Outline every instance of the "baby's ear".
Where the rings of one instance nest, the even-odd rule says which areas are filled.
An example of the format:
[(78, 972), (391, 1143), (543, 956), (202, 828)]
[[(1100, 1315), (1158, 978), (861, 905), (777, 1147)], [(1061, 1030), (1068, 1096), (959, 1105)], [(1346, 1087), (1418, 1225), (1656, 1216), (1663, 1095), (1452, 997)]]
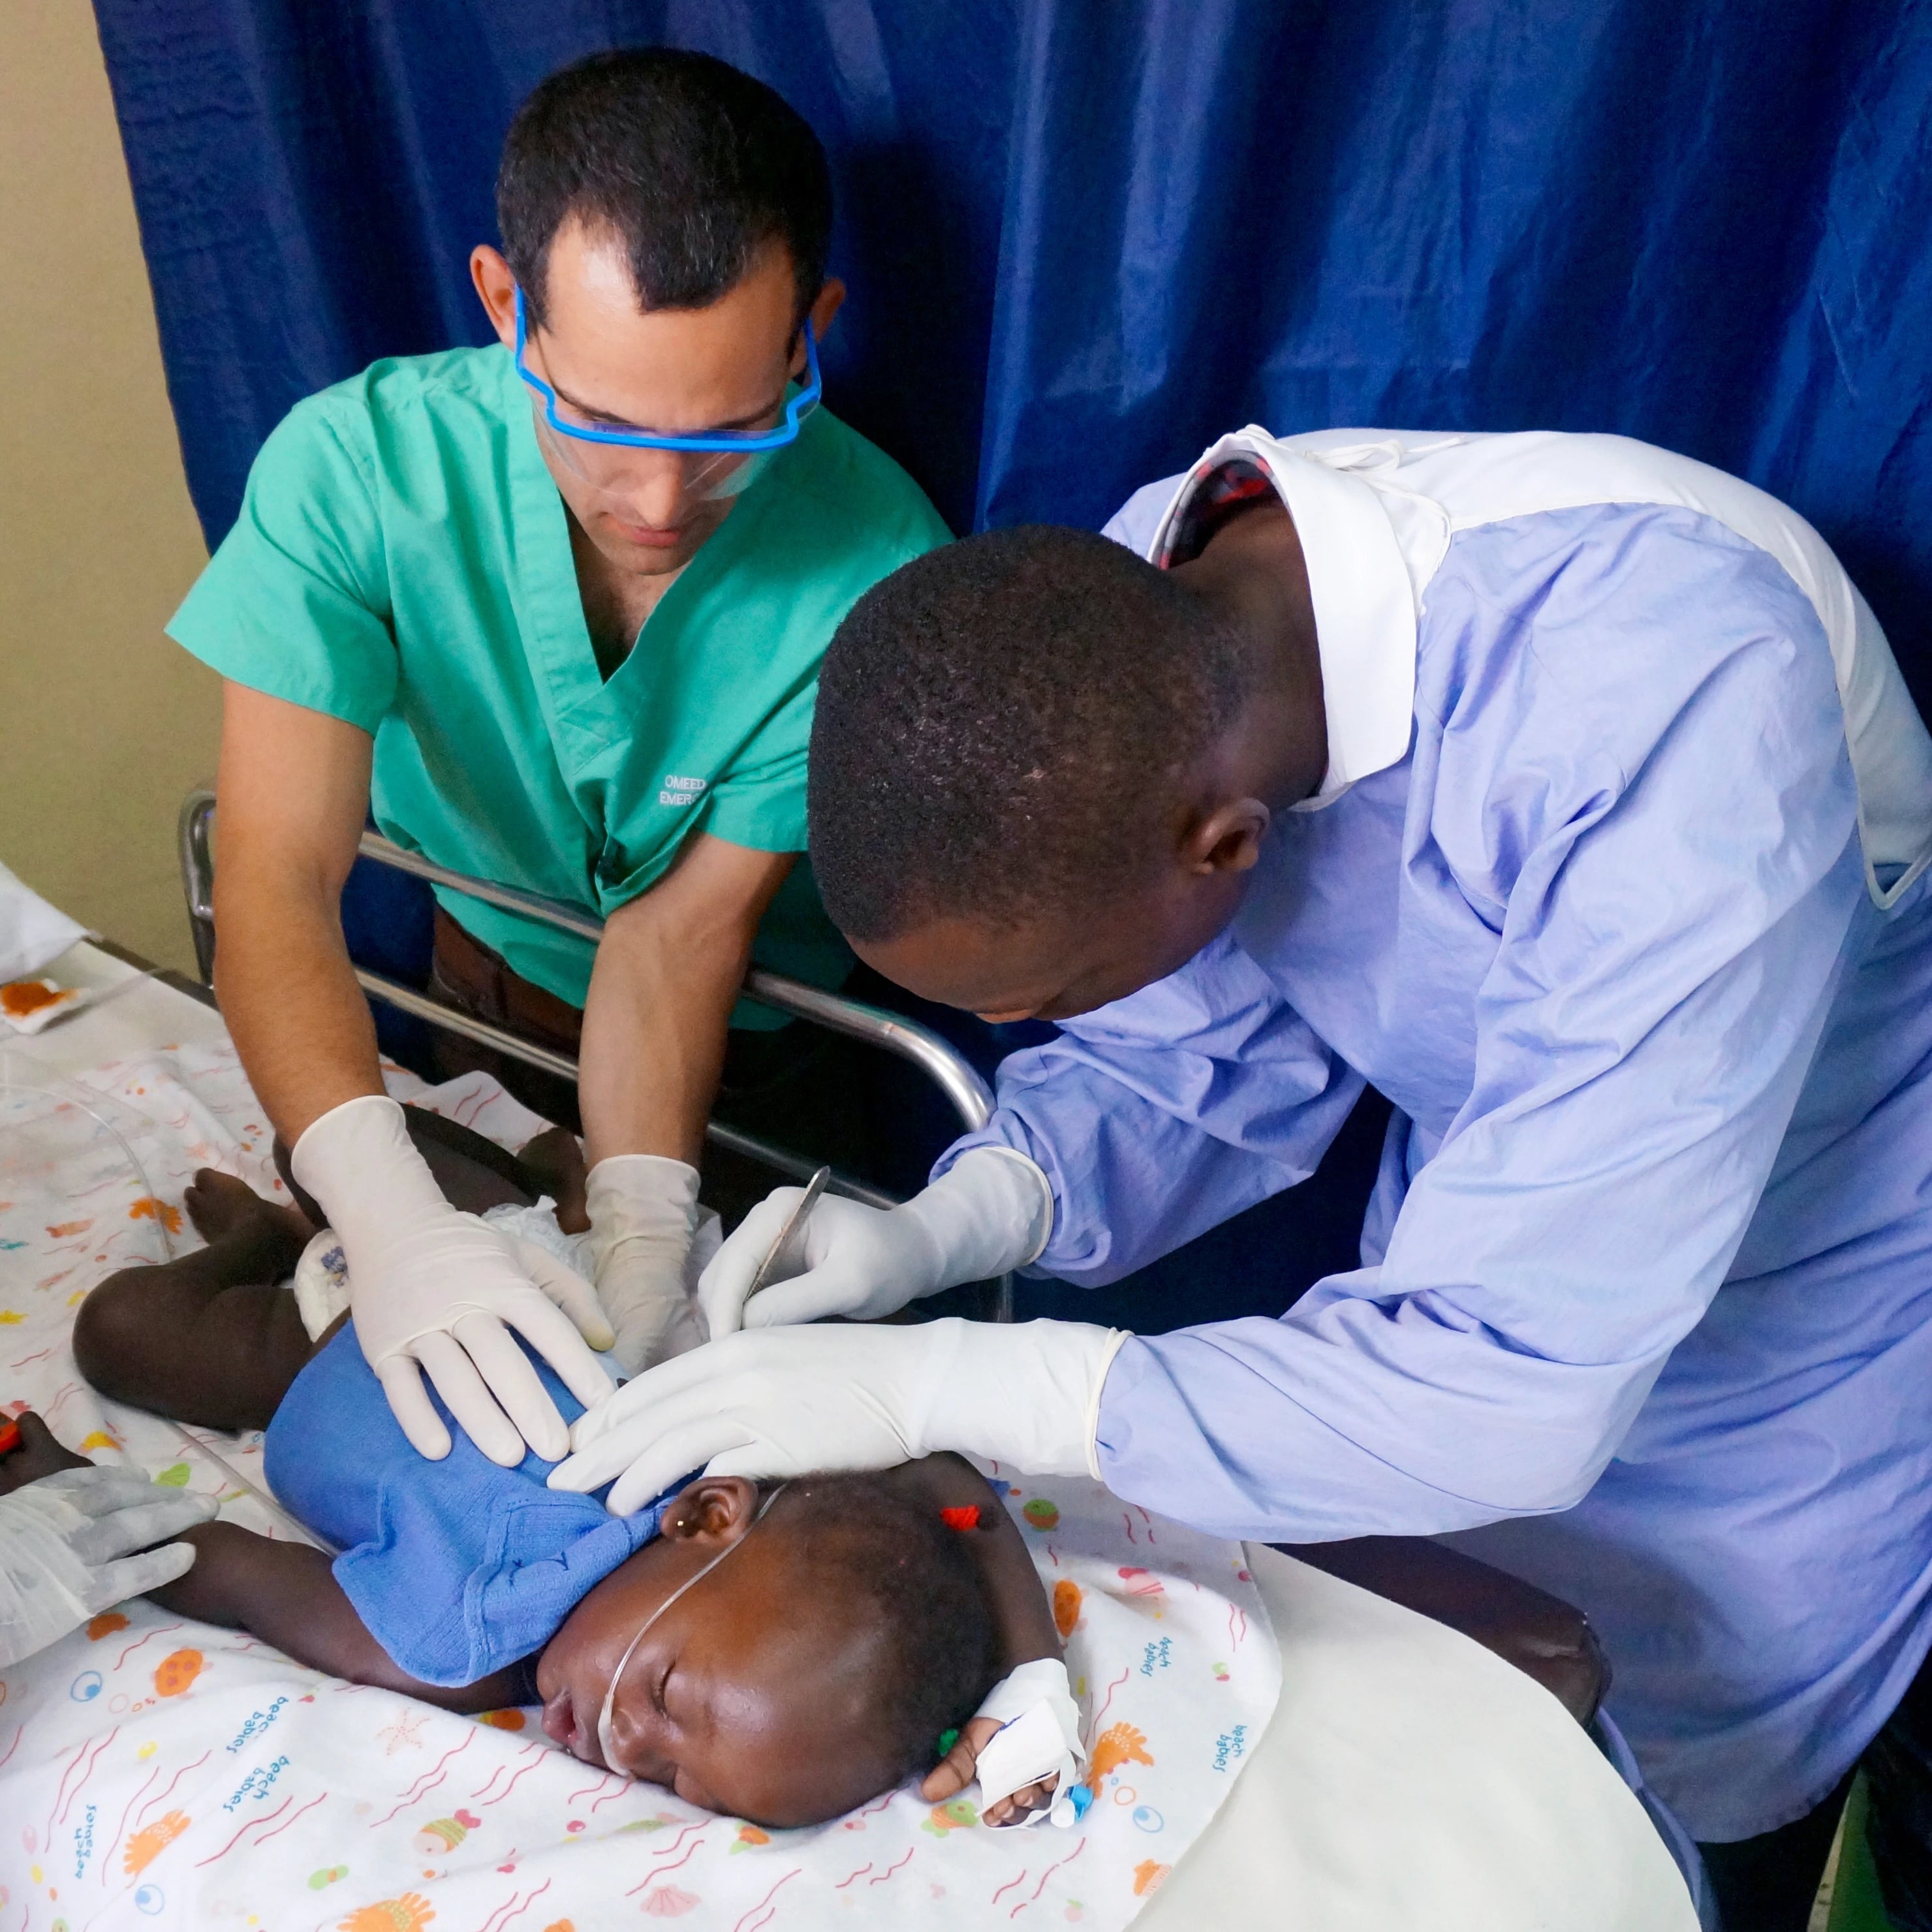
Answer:
[(704, 1477), (692, 1482), (672, 1501), (662, 1520), (662, 1534), (675, 1540), (730, 1541), (742, 1534), (757, 1515), (760, 1499), (758, 1485), (750, 1479), (736, 1476)]

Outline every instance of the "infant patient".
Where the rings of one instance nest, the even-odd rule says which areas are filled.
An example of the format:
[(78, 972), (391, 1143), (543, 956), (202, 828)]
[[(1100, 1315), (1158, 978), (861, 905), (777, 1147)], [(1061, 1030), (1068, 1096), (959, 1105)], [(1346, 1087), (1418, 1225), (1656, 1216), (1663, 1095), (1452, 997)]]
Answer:
[[(208, 1247), (170, 1264), (124, 1270), (98, 1286), (80, 1309), (74, 1344), (81, 1370), (104, 1394), (179, 1419), (220, 1429), (266, 1428), (265, 1472), (280, 1502), (340, 1556), (216, 1522), (188, 1533), (199, 1552), (194, 1569), (154, 1596), (170, 1612), (247, 1630), (308, 1666), (466, 1712), (540, 1701), (548, 1735), (586, 1762), (661, 1784), (692, 1804), (779, 1827), (835, 1817), (922, 1771), (928, 1800), (949, 1798), (972, 1778), (974, 1750), (996, 1726), (972, 1715), (991, 1687), (1019, 1664), (1060, 1654), (1049, 1606), (1020, 1536), (985, 1480), (963, 1460), (939, 1455), (877, 1474), (807, 1475), (782, 1484), (698, 1477), (627, 1519), (610, 1516), (598, 1498), (548, 1490), (548, 1464), (530, 1454), (513, 1470), (492, 1463), (456, 1428), (450, 1456), (429, 1462), (409, 1446), (344, 1316), (312, 1342), (284, 1280), (316, 1229), (304, 1210), (262, 1201), (238, 1180), (205, 1169), (186, 1203)], [(513, 1156), (453, 1123), (411, 1110), (411, 1132), (453, 1202), (472, 1213), (552, 1196), (565, 1231), (582, 1215), (583, 1167), (575, 1141), (559, 1130)], [(0, 1490), (78, 1462), (27, 1417), (26, 1452), (0, 1460)], [(581, 1408), (539, 1358), (531, 1361), (567, 1421)], [(1044, 1796), (1036, 1788), (987, 1811), (988, 1822), (1019, 1816)], [(942, 1734), (964, 1727), (968, 1736), (943, 1752)]]

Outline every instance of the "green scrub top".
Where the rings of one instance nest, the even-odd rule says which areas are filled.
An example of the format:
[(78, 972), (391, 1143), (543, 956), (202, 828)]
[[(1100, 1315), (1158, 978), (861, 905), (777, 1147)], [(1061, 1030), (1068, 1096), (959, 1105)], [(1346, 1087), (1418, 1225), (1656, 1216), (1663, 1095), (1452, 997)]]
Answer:
[[(919, 488), (892, 460), (820, 406), (672, 583), (610, 679), (601, 676), (583, 614), (562, 502), (538, 452), (528, 396), (506, 352), (496, 346), (386, 361), (299, 404), (266, 442), (251, 470), (241, 515), (168, 627), (170, 635), (226, 679), (347, 722), (374, 735), (371, 809), (387, 836), (441, 864), (606, 915), (652, 886), (694, 830), (765, 851), (804, 850), (806, 752), (819, 664), (839, 621), (871, 584), (950, 536)], [(579, 1006), (587, 995), (592, 946), (470, 898), (438, 892), (451, 915), (528, 979)], [(776, 970), (836, 987), (851, 963), (801, 862), (761, 925), (753, 957)], [(776, 1016), (740, 1003), (734, 1024), (776, 1024)]]

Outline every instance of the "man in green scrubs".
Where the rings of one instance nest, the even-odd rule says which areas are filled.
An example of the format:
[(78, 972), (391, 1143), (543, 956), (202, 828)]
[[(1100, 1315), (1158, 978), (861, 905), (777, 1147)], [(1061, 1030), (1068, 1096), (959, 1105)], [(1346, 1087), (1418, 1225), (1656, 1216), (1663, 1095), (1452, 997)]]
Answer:
[[(423, 1375), (458, 1424), (499, 1462), (564, 1454), (566, 1432), (512, 1328), (586, 1401), (608, 1386), (586, 1339), (634, 1370), (675, 1346), (696, 1208), (697, 1162), (740, 984), (753, 955), (808, 976), (835, 977), (840, 954), (803, 871), (805, 758), (820, 656), (862, 591), (949, 533), (904, 472), (815, 402), (817, 346), (844, 293), (824, 272), (832, 204), (825, 157), (807, 125), (769, 88), (707, 56), (648, 49), (590, 57), (539, 86), (509, 132), (497, 188), (503, 250), (476, 248), (472, 277), (502, 346), (386, 361), (298, 405), (263, 446), (238, 519), (170, 629), (224, 677), (216, 984), (255, 1090), (345, 1247), (357, 1335), (412, 1442), (434, 1457), (451, 1442)], [(465, 897), (439, 896), (437, 982), (580, 1042), (596, 1292), (447, 1204), (383, 1093), (371, 1022), (345, 952), (338, 902), (370, 809), (389, 837), (450, 867), (578, 905), (607, 922), (596, 949)]]

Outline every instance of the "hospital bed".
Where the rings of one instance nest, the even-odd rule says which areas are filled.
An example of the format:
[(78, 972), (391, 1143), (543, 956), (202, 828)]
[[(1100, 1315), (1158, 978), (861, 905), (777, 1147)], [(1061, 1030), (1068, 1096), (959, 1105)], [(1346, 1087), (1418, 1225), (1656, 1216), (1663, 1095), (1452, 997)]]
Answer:
[[(1146, 1862), (1162, 1879), (1135, 1923), (1162, 1932), (1220, 1918), (1233, 1928), (1291, 1922), (1341, 1932), (1480, 1926), (1492, 1932), (1558, 1923), (1579, 1932), (1682, 1932), (1696, 1922), (1674, 1866), (1628, 1791), (1576, 1721), (1601, 1687), (1572, 1612), (1546, 1599), (1533, 1604), (1484, 1566), (1418, 1568), (1401, 1549), (1372, 1543), (1304, 1552), (1314, 1564), (1251, 1546), (1246, 1558), (1281, 1646), (1282, 1689), (1275, 1712), (1211, 1822), (1171, 1869)], [(96, 986), (104, 1001), (29, 1043), (34, 1061), (56, 1078), (164, 1048), (175, 1064), (200, 1066), (230, 1048), (206, 989), (139, 971), (138, 963), (83, 946), (58, 966), (57, 978)], [(506, 1778), (521, 1768), (521, 1740), (485, 1732), (471, 1750), (499, 1750)], [(25, 1898), (21, 1855), (0, 1838), (0, 1885)], [(475, 1815), (491, 1819), (494, 1789), (480, 1776)], [(140, 1092), (149, 1062), (134, 1058), (126, 1090)], [(273, 1676), (254, 1696), (258, 1708), (273, 1708)], [(106, 1750), (112, 1727), (104, 1712), (94, 1743)], [(1568, 1674), (1528, 1669), (1557, 1656)], [(134, 1606), (136, 1640), (153, 1616)], [(0, 1928), (19, 1921), (0, 1898)], [(984, 1922), (1008, 1922), (1007, 1899)], [(0, 1780), (9, 1732), (0, 1720)], [(84, 1672), (68, 1697), (89, 1694)], [(1036, 1865), (1051, 1863), (1043, 1832)], [(98, 1923), (156, 1924), (140, 1916)], [(1432, 1616), (1402, 1606), (1405, 1592)]]

